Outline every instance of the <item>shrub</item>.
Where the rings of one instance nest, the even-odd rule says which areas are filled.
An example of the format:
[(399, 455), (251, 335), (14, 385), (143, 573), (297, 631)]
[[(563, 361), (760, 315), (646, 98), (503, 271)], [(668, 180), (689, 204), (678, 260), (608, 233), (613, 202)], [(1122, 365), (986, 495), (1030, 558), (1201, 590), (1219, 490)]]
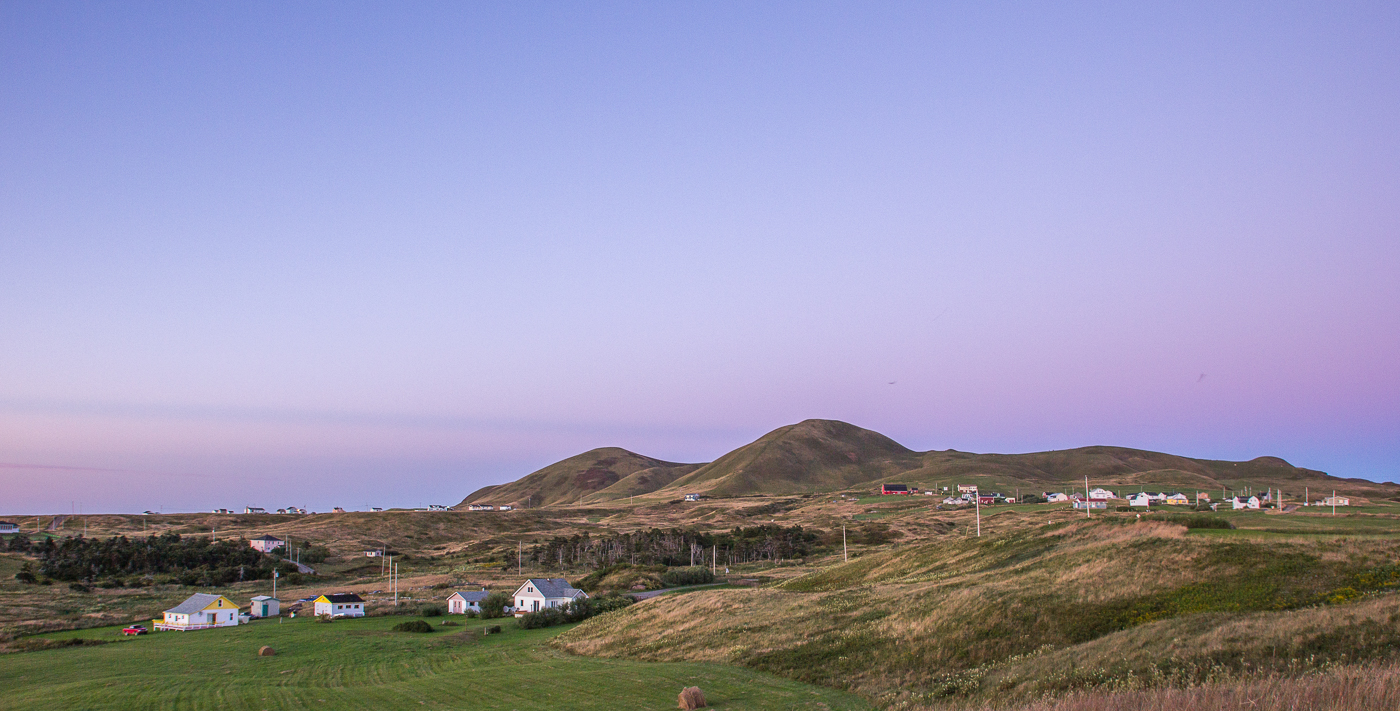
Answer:
[(1189, 529), (1236, 529), (1235, 525), (1228, 520), (1217, 516), (1199, 515), (1180, 515), (1167, 518), (1169, 522), (1183, 525)]
[(578, 622), (603, 613), (624, 608), (634, 603), (633, 598), (616, 595), (608, 595), (597, 598), (588, 598), (572, 602), (556, 608), (547, 608), (536, 612), (528, 613), (517, 618), (517, 624), (524, 629), (534, 629)]
[(710, 569), (699, 566), (676, 569), (668, 571), (661, 576), (663, 583), (671, 587), (689, 585), (706, 584), (714, 582), (714, 576)]
[(430, 603), (422, 605), (419, 609), (419, 614), (424, 617), (439, 617), (444, 614), (444, 610), (442, 606)]
[(71, 582), (68, 587), (72, 591), (82, 593), (90, 593), (91, 589), (87, 586), (77, 582)]
[(505, 616), (504, 608), (513, 604), (513, 600), (510, 595), (503, 592), (491, 592), (479, 605), (481, 608), (480, 617), (484, 619), (498, 618)]
[(32, 569), (32, 565), (26, 561), (22, 566), (20, 571), (14, 575), (16, 580), (22, 583), (32, 584), (36, 582), (37, 578)]
[(498, 634), (502, 632), (502, 629), (500, 625), (494, 625), (486, 628), (485, 633), (488, 634)]
[(318, 622), (325, 623), (331, 623), (333, 620), (332, 615), (328, 613), (324, 613), (318, 616)]
[(427, 622), (423, 620), (413, 620), (400, 623), (393, 627), (393, 631), (403, 632), (428, 633), (433, 631), (433, 627)]
[(475, 609), (468, 608), (464, 614), (466, 618), (470, 619), (474, 619), (480, 616)]

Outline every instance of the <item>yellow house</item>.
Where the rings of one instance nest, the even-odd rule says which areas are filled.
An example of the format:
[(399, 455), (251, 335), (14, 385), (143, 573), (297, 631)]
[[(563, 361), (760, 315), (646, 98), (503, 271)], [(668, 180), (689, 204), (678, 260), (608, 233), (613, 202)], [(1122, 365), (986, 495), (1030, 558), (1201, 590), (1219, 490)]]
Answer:
[(238, 615), (239, 610), (237, 605), (224, 596), (212, 594), (199, 593), (193, 595), (176, 607), (165, 611), (163, 620), (155, 623), (156, 629), (167, 631), (183, 631), (239, 625)]
[(1169, 505), (1189, 505), (1191, 502), (1186, 496), (1180, 493), (1175, 493), (1166, 497), (1165, 503)]

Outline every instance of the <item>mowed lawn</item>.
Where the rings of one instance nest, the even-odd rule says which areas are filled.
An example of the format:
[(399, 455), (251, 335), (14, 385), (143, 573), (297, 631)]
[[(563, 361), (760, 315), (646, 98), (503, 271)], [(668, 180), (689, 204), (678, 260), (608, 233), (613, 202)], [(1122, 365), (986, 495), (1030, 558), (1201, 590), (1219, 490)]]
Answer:
[[(393, 632), (391, 626), (411, 618), (389, 617), (319, 623), (310, 619), (264, 620), (235, 628), (152, 634), (102, 645), (0, 655), (0, 709), (103, 709), (426, 709), (673, 709), (681, 688), (698, 685), (716, 709), (868, 710), (869, 705), (858, 696), (726, 665), (690, 663), (647, 663), (569, 656), (548, 647), (549, 638), (566, 628), (520, 631), (511, 620), (501, 620), (502, 634), (480, 635), (486, 624), (475, 619), (428, 634)], [(47, 634), (49, 638), (120, 639), (116, 627)], [(275, 648), (276, 657), (255, 656), (262, 644)]]

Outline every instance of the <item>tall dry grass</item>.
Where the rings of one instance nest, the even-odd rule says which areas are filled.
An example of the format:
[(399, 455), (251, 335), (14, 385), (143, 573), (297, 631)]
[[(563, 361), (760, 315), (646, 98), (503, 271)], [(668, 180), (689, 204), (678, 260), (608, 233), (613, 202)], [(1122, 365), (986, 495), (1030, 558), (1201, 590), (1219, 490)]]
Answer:
[[(1160, 709), (1175, 711), (1219, 711), (1223, 709), (1245, 709), (1251, 711), (1368, 711), (1400, 709), (1400, 666), (1389, 665), (1362, 665), (1336, 668), (1324, 673), (1295, 678), (1266, 677), (1233, 683), (1205, 685), (1191, 688), (1175, 688), (1122, 692), (1079, 692), (1052, 700), (1046, 700), (1013, 707), (963, 707), (1015, 711), (1154, 711)], [(947, 711), (949, 707), (929, 707)]]

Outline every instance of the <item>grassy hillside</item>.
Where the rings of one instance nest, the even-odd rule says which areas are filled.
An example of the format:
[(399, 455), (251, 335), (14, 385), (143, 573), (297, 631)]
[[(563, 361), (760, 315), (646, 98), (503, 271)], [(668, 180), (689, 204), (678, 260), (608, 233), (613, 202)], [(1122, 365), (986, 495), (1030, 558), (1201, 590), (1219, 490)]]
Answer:
[(1334, 663), (1393, 658), (1400, 648), (1400, 617), (1393, 594), (1400, 582), (1394, 539), (1244, 539), (1192, 534), (1178, 524), (1118, 519), (1024, 527), (981, 538), (955, 538), (889, 549), (766, 588), (696, 592), (679, 599), (648, 600), (619, 615), (587, 622), (556, 639), (557, 646), (576, 653), (643, 660), (728, 662), (805, 681), (854, 690), (887, 703), (931, 704), (941, 699), (1028, 700), (1081, 688), (1122, 688), (1157, 675), (1162, 683), (1188, 684), (1266, 670), (1295, 674)]
[[(616, 447), (606, 447), (589, 451), (545, 467), (513, 482), (483, 488), (467, 496), (459, 505), (479, 503), (540, 506), (578, 502), (590, 494), (603, 491), (629, 477), (644, 471), (651, 471), (647, 482), (671, 481), (664, 472), (670, 469), (695, 467), (691, 465), (668, 462), (643, 456)], [(630, 486), (642, 486), (635, 478)]]
[[(0, 706), (35, 710), (87, 708), (124, 709), (260, 709), (273, 708), (362, 709), (453, 708), (526, 710), (539, 709), (654, 709), (675, 707), (677, 693), (686, 686), (700, 685), (716, 709), (868, 709), (859, 697), (739, 668), (708, 664), (657, 664), (573, 657), (548, 649), (547, 642), (558, 630), (520, 631), (511, 620), (500, 620), (502, 634), (484, 635), (485, 622), (453, 619), (466, 624), (425, 634), (394, 632), (392, 626), (409, 618), (389, 616), (324, 624), (307, 619), (262, 621), (234, 628), (182, 633), (169, 632), (122, 640), (114, 628), (49, 635), (43, 639), (102, 639), (110, 644), (0, 655)], [(273, 646), (277, 656), (255, 656), (261, 645)]]
[(687, 464), (673, 466), (657, 467), (641, 470), (622, 479), (603, 490), (584, 496), (581, 502), (590, 504), (615, 500), (646, 494), (660, 489), (703, 466), (702, 464)]
[(836, 420), (810, 420), (778, 429), (703, 466), (662, 462), (615, 448), (596, 450), (559, 462), (516, 481), (478, 490), (466, 502), (523, 503), (531, 496), (536, 504), (600, 504), (648, 494), (674, 499), (691, 492), (717, 497), (805, 494), (877, 487), (881, 482), (902, 483), (928, 488), (975, 483), (985, 491), (1038, 493), (1049, 490), (1080, 490), (1086, 483), (1124, 491), (1173, 489), (1189, 494), (1202, 490), (1218, 497), (1228, 493), (1284, 487), (1292, 500), (1299, 501), (1307, 490), (1315, 499), (1333, 489), (1352, 496), (1387, 498), (1400, 495), (1400, 485), (1332, 477), (1322, 472), (1300, 468), (1274, 457), (1261, 457), (1245, 462), (1212, 461), (1121, 447), (1099, 446), (1024, 454), (982, 454), (954, 451), (914, 452), (881, 434)]
[(712, 495), (784, 494), (838, 490), (918, 467), (919, 455), (883, 435), (842, 422), (827, 420), (807, 420), (800, 423), (774, 430), (752, 443), (731, 452), (666, 486), (665, 491), (707, 492)]

